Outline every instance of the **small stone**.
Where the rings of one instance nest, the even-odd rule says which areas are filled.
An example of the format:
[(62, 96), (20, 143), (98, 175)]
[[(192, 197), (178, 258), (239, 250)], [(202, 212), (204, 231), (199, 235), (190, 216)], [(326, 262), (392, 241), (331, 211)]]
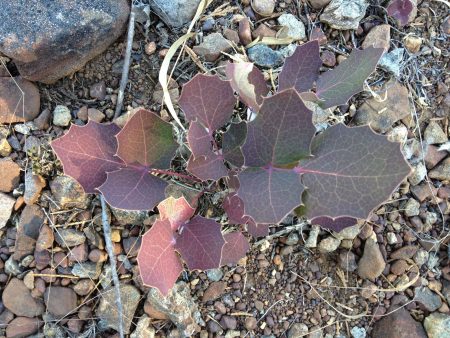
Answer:
[(44, 178), (40, 175), (33, 175), (32, 171), (30, 169), (25, 175), (25, 187), (24, 200), (26, 204), (30, 205), (36, 203), (41, 193), (42, 189), (46, 186), (46, 182)]
[(193, 49), (196, 54), (202, 57), (208, 62), (213, 62), (217, 60), (221, 56), (221, 52), (225, 52), (229, 51), (232, 47), (231, 43), (220, 34), (216, 32), (208, 35), (204, 38), (203, 42), (199, 45), (194, 47)]
[(428, 169), (432, 169), (447, 156), (447, 152), (443, 150), (440, 151), (438, 147), (433, 145), (428, 145), (426, 148), (426, 153), (424, 158), (426, 166)]
[(151, 318), (145, 315), (144, 315), (139, 318), (135, 331), (130, 335), (130, 338), (154, 338), (156, 333), (155, 329), (151, 326)]
[(36, 250), (39, 251), (45, 250), (51, 248), (54, 240), (54, 235), (52, 230), (48, 225), (44, 224), (43, 224), (40, 229), (38, 238), (36, 242)]
[(410, 107), (408, 95), (408, 89), (395, 80), (392, 80), (383, 87), (380, 95), (383, 99), (382, 101), (372, 98), (365, 101), (358, 110), (354, 120), (358, 125), (369, 124), (376, 131), (384, 133), (396, 122), (410, 115)]
[(13, 161), (9, 158), (0, 159), (0, 178), (1, 176), (0, 185), (0, 192), (11, 192), (15, 188), (16, 188), (19, 183), (20, 179), (20, 166)]
[(27, 205), (23, 210), (17, 227), (16, 242), (15, 242), (13, 258), (16, 260), (20, 260), (28, 255), (32, 255), (34, 252), (37, 240), (39, 235), (40, 229), (45, 220), (45, 216), (40, 206), (34, 205)]
[(244, 325), (246, 329), (246, 330), (250, 331), (255, 330), (257, 326), (257, 322), (256, 318), (252, 317), (246, 317)]
[(0, 138), (0, 156), (6, 157), (9, 156), (12, 150), (12, 148), (7, 139), (6, 138), (2, 138), (1, 140)]
[(101, 273), (101, 267), (102, 265), (98, 263), (88, 262), (85, 262), (81, 263), (77, 263), (73, 266), (72, 270), (72, 274), (81, 278), (89, 278), (94, 280), (98, 279)]
[(193, 18), (200, 2), (200, 0), (173, 0), (169, 1), (165, 0), (152, 0), (151, 10), (155, 12), (166, 24), (172, 27), (179, 27), (191, 21)]
[(339, 267), (345, 271), (352, 272), (356, 270), (358, 266), (357, 266), (356, 262), (355, 255), (353, 252), (349, 251), (344, 251), (339, 253), (338, 260)]
[(156, 52), (157, 46), (155, 42), (153, 40), (145, 45), (145, 53), (150, 56), (151, 55), (152, 55)]
[(294, 323), (289, 330), (287, 336), (289, 338), (299, 338), (303, 337), (307, 335), (309, 330), (307, 325), (302, 323)]
[[(409, 10), (407, 16), (406, 21), (404, 17), (404, 16), (399, 13), (403, 12), (398, 8), (401, 6), (405, 6), (405, 2), (396, 0), (390, 0), (386, 7), (388, 13), (397, 23), (400, 27), (402, 27), (409, 23), (413, 22), (417, 14), (417, 0), (412, 0), (408, 1), (410, 6), (412, 6), (410, 12)], [(392, 5), (392, 10), (391, 8)]]
[(71, 262), (80, 262), (78, 263), (85, 262), (88, 258), (88, 247), (86, 243), (83, 243), (83, 244), (73, 247), (70, 251), (68, 256), (68, 260)]
[[(115, 304), (115, 292), (113, 288), (110, 288), (102, 293), (102, 296), (98, 307), (96, 311), (97, 316), (100, 317), (100, 321), (99, 325), (104, 328), (111, 328), (117, 331), (118, 329), (118, 313), (116, 307), (111, 305)], [(141, 297), (139, 290), (135, 287), (131, 285), (120, 285), (120, 292), (123, 308), (123, 313), (124, 333), (128, 334), (134, 317), (135, 312)]]
[(382, 24), (374, 27), (370, 30), (365, 39), (362, 45), (362, 48), (365, 49), (369, 47), (379, 48), (383, 48), (387, 52), (390, 46), (390, 25), (386, 24)]
[(252, 47), (247, 50), (249, 59), (256, 64), (262, 67), (270, 68), (274, 68), (281, 65), (283, 61), (283, 57), (281, 53), (272, 49), (266, 45), (259, 44)]
[(0, 194), (0, 229), (2, 229), (6, 224), (10, 217), (13, 208), (15, 203), (15, 199), (5, 194), (1, 193)]
[(430, 121), (430, 122), (425, 130), (424, 135), (425, 142), (428, 144), (439, 144), (444, 143), (448, 140), (446, 135), (439, 124), (435, 121)]
[(239, 33), (234, 30), (229, 28), (224, 28), (223, 31), (223, 35), (227, 40), (231, 41), (236, 44), (236, 45), (240, 43)]
[(95, 287), (95, 283), (92, 280), (88, 279), (81, 279), (77, 281), (78, 282), (74, 285), (73, 289), (76, 294), (81, 296), (85, 296), (89, 294)]
[(15, 276), (16, 276), (23, 272), (22, 271), (21, 267), (19, 265), (18, 261), (14, 260), (12, 255), (6, 261), (4, 265), (5, 274), (6, 273)]
[(437, 294), (432, 291), (427, 287), (423, 286), (419, 287), (417, 287), (414, 291), (415, 295), (414, 300), (423, 305), (426, 310), (431, 312), (435, 311), (441, 307), (442, 303), (441, 299), (438, 294)]
[(370, 299), (376, 292), (378, 289), (376, 285), (371, 282), (367, 280), (366, 279), (363, 283), (361, 290), (361, 296), (366, 299)]
[(35, 317), (40, 315), (44, 312), (44, 308), (43, 304), (36, 299), (32, 297), (29, 289), (25, 286), (24, 282), (16, 278), (12, 278), (9, 282), (3, 292), (2, 296), (2, 300), (4, 305), (7, 309), (13, 313), (18, 316), (31, 317)]
[(207, 276), (211, 281), (216, 282), (217, 282), (222, 279), (223, 275), (223, 273), (221, 269), (219, 268), (217, 269), (211, 269), (206, 271)]
[(321, 45), (325, 45), (327, 42), (327, 38), (325, 34), (321, 28), (319, 27), (315, 27), (311, 32), (310, 37), (310, 41), (317, 40), (320, 46)]
[(299, 236), (297, 232), (291, 232), (288, 236), (286, 240), (285, 244), (289, 246), (295, 246), (299, 241)]
[(355, 30), (358, 28), (360, 20), (364, 17), (366, 10), (368, 6), (368, 2), (364, 0), (332, 0), (320, 16), (320, 21), (329, 24), (332, 28), (340, 30), (348, 30), (352, 29)]
[(73, 229), (70, 228), (66, 229), (63, 228), (58, 230), (57, 229), (55, 238), (58, 244), (63, 247), (73, 247), (81, 244), (85, 242), (86, 238), (83, 232)]
[(57, 286), (47, 287), (44, 295), (44, 299), (46, 304), (47, 310), (56, 317), (60, 318), (70, 314), (76, 309), (77, 305), (77, 296), (75, 292), (70, 288)]
[(248, 18), (245, 18), (239, 21), (239, 31), (238, 33), (240, 42), (245, 46), (251, 43), (252, 41), (252, 36), (251, 31), (250, 22)]
[(412, 35), (408, 34), (403, 40), (405, 46), (408, 51), (413, 54), (419, 52), (420, 49), (422, 44), (422, 38)]
[(50, 127), (50, 123), (49, 122), (51, 118), (51, 113), (49, 109), (44, 109), (39, 115), (38, 117), (33, 120), (33, 122), (37, 130), (46, 130)]
[(387, 137), (390, 142), (397, 142), (403, 144), (406, 142), (408, 134), (408, 130), (406, 126), (402, 124), (403, 125), (397, 126), (395, 127), (386, 134)]
[(419, 215), (420, 209), (420, 203), (414, 199), (412, 198), (410, 198), (407, 202), (404, 208), (404, 212), (407, 217), (410, 217)]
[(96, 109), (92, 108), (87, 109), (88, 119), (99, 123), (103, 121), (105, 119), (105, 115), (100, 111)]
[(402, 64), (404, 56), (404, 48), (396, 48), (389, 53), (385, 53), (380, 60), (379, 59), (378, 65), (394, 75), (398, 78), (400, 75), (401, 64)]
[(367, 239), (364, 247), (364, 251), (363, 255), (358, 263), (358, 267), (357, 271), (358, 275), (362, 278), (366, 278), (370, 280), (374, 280), (381, 275), (387, 263), (385, 262), (378, 245), (372, 238)]
[(419, 268), (425, 264), (428, 261), (429, 255), (428, 251), (427, 251), (423, 249), (419, 249), (416, 253), (413, 258), (415, 263), (417, 264)]
[(89, 205), (90, 199), (88, 195), (84, 191), (80, 184), (72, 178), (68, 176), (59, 176), (50, 181), (50, 187), (55, 201), (61, 209), (72, 208), (76, 208), (85, 209)]
[(429, 173), (429, 177), (433, 179), (437, 179), (443, 181), (450, 181), (450, 157), (447, 157), (444, 161), (432, 170)]
[(404, 260), (397, 260), (392, 264), (390, 269), (392, 273), (398, 276), (399, 276), (403, 275), (408, 268), (408, 263)]
[(305, 247), (309, 248), (313, 248), (317, 247), (317, 244), (318, 236), (320, 232), (320, 226), (316, 225), (312, 225), (309, 235), (305, 243)]
[(326, 50), (321, 53), (321, 58), (323, 62), (324, 65), (328, 67), (334, 67), (336, 63), (336, 57), (334, 53), (330, 51)]
[(277, 33), (276, 31), (270, 28), (263, 23), (261, 23), (256, 29), (252, 31), (252, 36), (254, 39), (258, 38), (271, 37), (275, 37)]
[(446, 313), (440, 313), (434, 312), (425, 318), (424, 322), (424, 326), (428, 336), (428, 338), (450, 338), (450, 315)]
[(362, 327), (358, 327), (356, 326), (352, 328), (351, 331), (350, 331), (353, 338), (365, 338), (366, 336), (366, 330)]
[(128, 257), (133, 257), (137, 256), (138, 253), (141, 245), (141, 236), (137, 237), (132, 237), (124, 238), (122, 244), (125, 252)]
[(144, 304), (144, 311), (150, 318), (160, 320), (167, 320), (169, 319), (167, 315), (166, 314), (155, 309), (150, 302), (146, 301)]
[(318, 247), (320, 252), (324, 253), (328, 253), (333, 252), (338, 248), (341, 242), (341, 240), (336, 238), (332, 236), (330, 236), (320, 241), (320, 242)]
[(360, 232), (361, 226), (358, 224), (351, 226), (345, 228), (339, 232), (335, 233), (334, 234), (335, 237), (342, 240), (345, 239), (347, 239), (352, 240), (356, 238)]
[(375, 323), (371, 335), (372, 337), (395, 338), (427, 338), (426, 334), (421, 324), (413, 319), (409, 312), (403, 308), (399, 308), (394, 311), (388, 316), (384, 316), (379, 321)]
[(254, 11), (258, 14), (265, 17), (273, 14), (275, 7), (275, 0), (254, 0), (250, 3)]
[(412, 258), (416, 253), (419, 247), (411, 245), (406, 245), (408, 246), (403, 246), (403, 247), (395, 251), (390, 254), (390, 259), (396, 259), (394, 260), (400, 259), (407, 260)]
[(417, 165), (413, 166), (413, 169), (411, 173), (408, 177), (408, 180), (412, 186), (418, 185), (419, 183), (423, 181), (427, 174), (427, 170), (425, 165), (421, 162), (420, 161)]
[(39, 329), (44, 323), (38, 318), (17, 317), (9, 323), (6, 328), (6, 338), (13, 338), (30, 337), (39, 330)]
[(217, 299), (218, 298), (223, 294), (227, 285), (225, 282), (214, 282), (209, 285), (209, 286), (205, 291), (202, 298), (202, 302), (206, 302)]
[[(7, 124), (21, 122), (31, 121), (38, 115), (40, 107), (40, 96), (38, 87), (35, 84), (20, 77), (10, 78), (12, 77), (0, 77), (0, 124)], [(4, 38), (3, 32), (0, 27), (0, 46)], [(3, 8), (4, 13), (6, 13), (6, 9)], [(25, 101), (21, 101), (23, 97)]]
[(278, 23), (282, 26), (286, 27), (287, 28), (287, 32), (283, 32), (280, 37), (287, 37), (291, 38), (295, 41), (303, 40), (306, 39), (305, 27), (303, 23), (294, 16), (295, 15), (285, 13), (281, 15), (278, 19)]
[(398, 242), (396, 234), (392, 232), (388, 232), (386, 235), (386, 237), (388, 244), (392, 245), (397, 243)]
[(89, 92), (91, 97), (97, 99), (101, 101), (105, 99), (106, 93), (106, 86), (104, 81), (102, 81), (95, 84), (90, 87)]
[(309, 5), (315, 9), (320, 9), (324, 7), (329, 4), (331, 0), (308, 0)]
[(222, 317), (220, 322), (221, 326), (225, 329), (229, 329), (233, 330), (236, 329), (237, 325), (237, 321), (236, 317), (226, 315)]
[(31, 271), (25, 275), (23, 281), (26, 287), (30, 290), (34, 289), (34, 273)]
[(53, 113), (53, 124), (59, 126), (64, 127), (69, 125), (72, 117), (69, 108), (65, 106), (61, 105), (57, 105), (54, 110)]

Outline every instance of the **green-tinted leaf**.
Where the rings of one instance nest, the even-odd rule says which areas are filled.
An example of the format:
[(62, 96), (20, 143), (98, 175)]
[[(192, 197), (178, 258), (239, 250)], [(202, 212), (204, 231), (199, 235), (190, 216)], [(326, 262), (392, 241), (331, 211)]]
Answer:
[(222, 147), (223, 156), (225, 160), (229, 162), (235, 166), (239, 167), (243, 166), (244, 162), (244, 157), (242, 151), (242, 147), (245, 141), (247, 133), (247, 122), (241, 122), (239, 123), (232, 123), (227, 131), (223, 136)]

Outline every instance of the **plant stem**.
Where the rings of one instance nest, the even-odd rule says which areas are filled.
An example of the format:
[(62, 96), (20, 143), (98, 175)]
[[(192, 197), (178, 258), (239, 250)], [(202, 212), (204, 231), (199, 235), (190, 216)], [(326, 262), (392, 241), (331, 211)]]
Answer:
[(120, 338), (124, 338), (123, 319), (123, 308), (121, 300), (120, 287), (119, 279), (117, 272), (116, 259), (114, 254), (112, 241), (111, 238), (111, 229), (108, 220), (106, 212), (106, 203), (102, 194), (99, 194), (100, 198), (102, 210), (102, 223), (103, 229), (106, 248), (109, 257), (114, 287), (115, 297), (115, 302), (117, 307), (118, 319), (118, 329)]
[(152, 173), (155, 173), (172, 176), (182, 178), (190, 181), (201, 182), (201, 180), (191, 176), (179, 173), (167, 170), (153, 169), (154, 168), (150, 169), (151, 174)]

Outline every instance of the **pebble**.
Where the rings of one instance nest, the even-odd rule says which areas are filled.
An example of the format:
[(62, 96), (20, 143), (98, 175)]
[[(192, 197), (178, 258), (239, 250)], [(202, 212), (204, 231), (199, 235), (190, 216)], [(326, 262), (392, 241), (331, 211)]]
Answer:
[(357, 271), (358, 275), (362, 278), (366, 278), (370, 280), (374, 280), (381, 275), (386, 265), (386, 263), (380, 250), (379, 246), (372, 238), (367, 239), (364, 247), (364, 251), (363, 255), (358, 263), (358, 267)]
[(428, 261), (429, 255), (428, 251), (427, 251), (423, 249), (419, 249), (416, 253), (413, 258), (415, 263), (417, 264), (419, 268), (425, 264)]
[(15, 203), (15, 199), (6, 194), (0, 193), (0, 229), (2, 229), (6, 224), (10, 217), (13, 208)]
[(199, 56), (204, 58), (208, 62), (213, 62), (217, 60), (221, 56), (221, 52), (225, 52), (229, 51), (232, 47), (230, 41), (224, 38), (221, 34), (216, 32), (208, 35), (204, 38), (202, 43), (198, 46), (194, 46), (193, 51)]
[(69, 125), (72, 117), (69, 108), (65, 106), (61, 105), (57, 105), (54, 110), (53, 113), (53, 124), (59, 126), (64, 127)]
[(307, 325), (302, 323), (294, 323), (289, 330), (287, 334), (287, 337), (290, 338), (298, 338), (303, 337), (307, 335), (309, 330)]
[(202, 298), (202, 302), (206, 302), (217, 299), (218, 298), (223, 294), (227, 285), (225, 282), (212, 282), (205, 291)]
[(407, 127), (402, 124), (400, 125), (395, 127), (388, 131), (386, 135), (389, 141), (392, 142), (398, 142), (402, 144), (406, 142), (408, 134), (408, 131)]
[(90, 96), (92, 98), (97, 99), (101, 101), (105, 99), (106, 93), (106, 85), (104, 81), (99, 81), (101, 82), (96, 83), (91, 86), (89, 90)]
[(94, 108), (89, 108), (87, 111), (88, 119), (94, 121), (98, 123), (102, 122), (105, 118), (105, 114), (98, 110)]
[(443, 150), (439, 151), (439, 147), (432, 145), (428, 145), (426, 148), (426, 152), (424, 160), (427, 168), (430, 169), (434, 168), (437, 164), (447, 156), (447, 152)]
[(4, 265), (5, 274), (6, 273), (15, 276), (20, 275), (18, 274), (22, 273), (22, 270), (17, 261), (13, 259), (13, 256), (10, 256), (6, 261)]
[(404, 6), (404, 1), (392, 0), (387, 4), (386, 8), (387, 10), (387, 14), (395, 19), (400, 27), (402, 27), (408, 23), (413, 22), (417, 14), (417, 0), (409, 0), (408, 3), (413, 6), (411, 10), (407, 15), (405, 19), (405, 13), (401, 9), (402, 6)]
[(399, 308), (388, 316), (385, 316), (375, 323), (371, 335), (372, 337), (395, 338), (427, 338), (426, 334), (421, 324), (413, 319), (409, 312), (403, 308)]
[(5, 138), (1, 138), (0, 141), (0, 156), (6, 157), (9, 156), (12, 150), (12, 148), (7, 139)]
[[(40, 107), (40, 96), (38, 87), (31, 82), (19, 77), (12, 78), (8, 77), (0, 77), (0, 97), (2, 98), (0, 101), (0, 125), (13, 123), (30, 121), (38, 116)], [(24, 95), (25, 101), (22, 106), (22, 90)], [(0, 34), (0, 40), (1, 42), (4, 38), (3, 34)], [(20, 103), (20, 109), (18, 109), (18, 103)], [(2, 31), (0, 25), (0, 33)]]
[(90, 199), (88, 195), (84, 193), (82, 186), (72, 178), (68, 176), (59, 176), (50, 181), (50, 188), (52, 192), (55, 201), (59, 207), (63, 209), (72, 208), (76, 208), (85, 209), (89, 205)]
[(257, 322), (256, 318), (252, 317), (247, 317), (246, 316), (244, 325), (246, 329), (246, 330), (251, 331), (256, 329), (257, 327)]
[(49, 122), (51, 118), (51, 113), (49, 109), (44, 109), (39, 115), (38, 117), (33, 120), (33, 122), (37, 130), (47, 130), (50, 126)]
[(430, 122), (425, 130), (424, 135), (425, 142), (428, 144), (439, 144), (444, 143), (448, 140), (446, 135), (439, 124), (435, 121), (430, 121)]
[(329, 4), (331, 0), (308, 0), (309, 5), (315, 9), (320, 9), (324, 7)]
[(412, 166), (412, 171), (408, 178), (409, 183), (413, 186), (417, 185), (424, 180), (427, 174), (427, 169), (425, 165), (421, 162), (417, 164)]
[(443, 181), (450, 181), (450, 157), (447, 157), (444, 161), (432, 170), (429, 173), (429, 177), (433, 179), (437, 179)]
[(245, 18), (239, 21), (239, 29), (238, 33), (240, 42), (245, 46), (252, 42), (252, 35), (249, 18)]
[(220, 323), (222, 327), (222, 328), (227, 329), (235, 330), (237, 326), (237, 321), (236, 317), (232, 316), (228, 316), (226, 315), (221, 317)]
[(442, 301), (438, 294), (432, 291), (427, 287), (423, 286), (419, 287), (416, 287), (414, 290), (415, 297), (413, 298), (419, 303), (421, 303), (426, 310), (431, 312), (435, 311), (441, 307), (442, 305)]
[(4, 305), (7, 309), (13, 313), (18, 316), (33, 317), (41, 315), (44, 311), (44, 307), (42, 303), (38, 300), (32, 297), (30, 291), (26, 286), (23, 281), (16, 278), (12, 278), (9, 282), (3, 292), (2, 297), (2, 301)]
[(72, 274), (81, 278), (89, 278), (95, 280), (97, 280), (102, 272), (101, 269), (102, 264), (98, 263), (90, 262), (85, 262), (81, 263), (77, 263), (73, 266), (72, 270)]
[(40, 175), (34, 175), (30, 169), (25, 175), (25, 187), (24, 200), (27, 205), (33, 204), (37, 202), (40, 196), (41, 192), (46, 185), (45, 179)]
[(76, 309), (77, 305), (77, 296), (75, 292), (71, 288), (58, 286), (51, 286), (46, 289), (44, 296), (47, 311), (48, 311), (56, 317), (60, 318), (72, 313)]
[(383, 48), (387, 52), (390, 46), (390, 25), (386, 24), (382, 24), (376, 26), (372, 28), (366, 36), (362, 44), (362, 48), (365, 49), (369, 47), (379, 48)]
[(58, 244), (64, 247), (73, 247), (81, 244), (85, 242), (86, 238), (83, 232), (73, 229), (69, 228), (65, 229), (63, 228), (56, 231), (56, 233), (55, 238)]
[(45, 216), (40, 206), (34, 205), (27, 205), (23, 210), (21, 214), (17, 228), (16, 240), (14, 250), (13, 258), (16, 260), (20, 260), (26, 256), (34, 253), (36, 242), (39, 236), (40, 228), (44, 222)]
[(15, 163), (12, 159), (7, 158), (0, 159), (0, 178), (1, 176), (0, 185), (0, 192), (11, 192), (15, 188), (16, 188), (19, 183), (20, 179), (20, 172), (21, 170), (19, 165)]
[(408, 34), (408, 35), (405, 36), (403, 40), (404, 45), (409, 52), (414, 54), (418, 52), (419, 52), (420, 49), (422, 44), (422, 38), (418, 37), (417, 36)]
[(353, 252), (349, 251), (343, 251), (339, 253), (338, 260), (339, 267), (345, 271), (352, 272), (356, 270), (358, 266), (357, 267), (355, 255)]
[(275, 7), (275, 0), (253, 0), (251, 3), (252, 9), (258, 14), (265, 17), (273, 14)]
[(295, 41), (300, 41), (306, 39), (305, 27), (303, 23), (294, 16), (294, 15), (286, 13), (281, 15), (278, 19), (278, 23), (282, 26), (287, 27), (287, 32), (283, 32), (280, 37), (287, 37), (291, 38)]
[(414, 198), (410, 198), (407, 202), (404, 208), (404, 212), (407, 217), (410, 217), (419, 215), (420, 211), (420, 203), (416, 200)]
[(395, 259), (395, 260), (399, 259), (408, 260), (406, 259), (411, 259), (416, 253), (419, 247), (411, 245), (406, 245), (408, 246), (404, 246), (395, 251), (390, 254), (390, 259)]
[(401, 65), (403, 61), (404, 55), (404, 49), (402, 48), (396, 48), (391, 51), (392, 52), (386, 53), (384, 54), (380, 60), (379, 59), (378, 66), (379, 66), (383, 68), (397, 77), (399, 77), (400, 73)]
[(320, 241), (318, 248), (320, 252), (324, 253), (328, 253), (333, 252), (338, 248), (341, 242), (341, 240), (336, 238), (332, 236), (329, 236)]
[(398, 242), (396, 234), (392, 232), (388, 232), (386, 235), (386, 237), (388, 244), (392, 245), (397, 243)]
[(312, 225), (312, 226), (307, 239), (305, 243), (305, 247), (309, 248), (313, 248), (317, 247), (317, 242), (320, 231), (320, 226), (316, 225)]
[(152, 0), (151, 10), (155, 12), (167, 25), (174, 27), (179, 27), (191, 21), (193, 18), (200, 2), (200, 0), (173, 0), (169, 1), (165, 0)]
[(256, 64), (262, 67), (270, 68), (274, 68), (281, 65), (283, 61), (283, 57), (281, 53), (272, 49), (266, 45), (259, 44), (252, 47), (247, 50), (249, 59)]
[(350, 332), (353, 338), (365, 338), (366, 336), (366, 330), (362, 327), (358, 327), (356, 326), (352, 328)]
[(428, 336), (428, 338), (450, 338), (450, 315), (447, 313), (440, 313), (434, 312), (425, 318), (424, 322), (424, 326)]
[(30, 337), (39, 330), (43, 323), (39, 318), (17, 317), (9, 323), (6, 328), (6, 337), (11, 338)]
[(221, 269), (219, 268), (217, 269), (211, 269), (206, 271), (207, 276), (211, 281), (216, 282), (222, 279), (223, 275), (223, 273)]
[(156, 333), (155, 329), (151, 326), (151, 318), (145, 315), (144, 315), (139, 318), (139, 319), (136, 325), (136, 329), (135, 330), (130, 336), (130, 338), (154, 338)]
[(270, 28), (263, 23), (261, 23), (256, 29), (252, 31), (252, 37), (256, 39), (257, 38), (271, 37), (275, 37), (277, 34), (278, 33), (274, 30)]
[(320, 16), (320, 21), (329, 24), (332, 28), (340, 30), (349, 30), (351, 29), (356, 30), (358, 27), (360, 21), (364, 16), (369, 3), (365, 0), (332, 0)]
[[(102, 297), (96, 311), (97, 316), (100, 317), (99, 326), (103, 328), (111, 328), (117, 331), (118, 329), (118, 313), (116, 307), (112, 305), (115, 304), (115, 291), (111, 288), (102, 293)], [(135, 312), (141, 298), (139, 290), (135, 287), (131, 285), (120, 285), (120, 292), (123, 308), (123, 315), (124, 333), (128, 335), (134, 316)]]

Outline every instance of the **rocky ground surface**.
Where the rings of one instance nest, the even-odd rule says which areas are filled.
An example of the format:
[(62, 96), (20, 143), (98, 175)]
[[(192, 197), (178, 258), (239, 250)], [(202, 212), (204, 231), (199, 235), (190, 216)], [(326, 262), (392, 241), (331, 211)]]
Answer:
[[(125, 332), (132, 337), (178, 337), (195, 328), (198, 337), (388, 337), (450, 338), (450, 260), (449, 237), (450, 191), (449, 120), (450, 114), (448, 37), (450, 33), (448, 8), (444, 1), (412, 1), (413, 11), (404, 26), (387, 16), (384, 1), (312, 0), (305, 1), (283, 0), (242, 0), (230, 2), (214, 1), (196, 25), (197, 38), (176, 65), (170, 89), (175, 104), (182, 85), (198, 72), (221, 73), (228, 54), (245, 54), (275, 79), (283, 60), (293, 49), (284, 45), (244, 47), (257, 37), (291, 38), (299, 43), (314, 39), (320, 40), (324, 70), (341, 62), (352, 48), (373, 45), (387, 49), (376, 73), (367, 81), (373, 93), (366, 92), (330, 112), (320, 112), (317, 124), (322, 129), (338, 120), (353, 125), (368, 123), (376, 130), (399, 142), (414, 172), (367, 221), (336, 234), (307, 225), (280, 236), (275, 235), (281, 228), (272, 228), (270, 238), (253, 240), (252, 250), (239, 266), (201, 272), (185, 272), (170, 296), (164, 299), (154, 290), (144, 287), (140, 281), (136, 260), (141, 235), (150, 227), (154, 219), (153, 213), (110, 211), (114, 249), (117, 258), (125, 320)], [(28, 43), (0, 40), (0, 193), (0, 337), (117, 337), (117, 316), (111, 284), (111, 271), (101, 229), (101, 206), (97, 196), (86, 195), (75, 181), (65, 176), (49, 145), (50, 141), (64, 133), (71, 123), (83, 125), (90, 119), (104, 123), (113, 119), (125, 51), (126, 3), (111, 1), (82, 1), (86, 31), (74, 31), (74, 26), (39, 19)], [(132, 51), (132, 60), (124, 104), (126, 111), (141, 106), (160, 112), (162, 96), (158, 75), (162, 60), (171, 45), (186, 30), (180, 26), (187, 23), (195, 12), (196, 0), (153, 1), (159, 16), (139, 11)], [(81, 40), (83, 44), (83, 62), (66, 57), (65, 49), (76, 48)], [(105, 15), (100, 21), (104, 27), (93, 36), (86, 33), (99, 12)], [(205, 206), (201, 212), (226, 224), (226, 218), (218, 209)], [(63, 74), (47, 72), (49, 54), (62, 65)], [(28, 6), (22, 20), (39, 17), (46, 8)], [(15, 30), (14, 21), (0, 20), (0, 37)], [(115, 39), (120, 38), (106, 49), (105, 39)], [(297, 220), (291, 217), (283, 225), (295, 225)], [(169, 120), (169, 114), (163, 109), (160, 114)], [(13, 3), (8, 10), (17, 14)], [(72, 14), (66, 20), (76, 20)]]

